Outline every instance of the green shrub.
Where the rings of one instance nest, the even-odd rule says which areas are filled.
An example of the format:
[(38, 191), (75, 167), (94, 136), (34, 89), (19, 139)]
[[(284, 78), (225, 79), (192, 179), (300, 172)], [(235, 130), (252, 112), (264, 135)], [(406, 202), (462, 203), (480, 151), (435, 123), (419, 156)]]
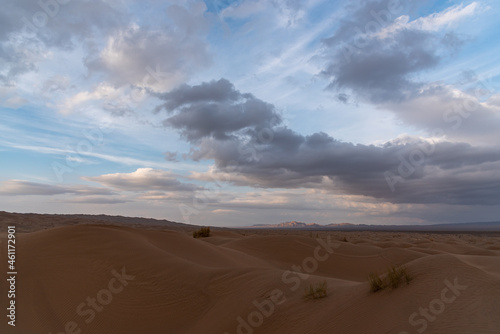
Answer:
[(408, 285), (412, 278), (409, 274), (406, 268), (407, 267), (402, 266), (400, 267), (391, 267), (388, 272), (387, 274), (388, 284), (391, 288), (397, 288), (404, 280)]
[(194, 231), (193, 232), (193, 237), (196, 238), (209, 237), (210, 235), (210, 228), (208, 227), (203, 227), (198, 230)]
[(409, 273), (406, 267), (401, 267), (403, 271), (403, 273), (402, 274), (406, 283), (407, 284), (408, 284), (413, 280), (413, 276)]
[(309, 299), (316, 299), (323, 298), (327, 296), (327, 285), (326, 281), (325, 281), (318, 283), (315, 287), (312, 283), (307, 290), (307, 288), (305, 289), (304, 298)]
[(389, 268), (387, 273), (383, 279), (378, 274), (374, 273), (369, 274), (370, 291), (376, 292), (390, 286), (393, 290), (401, 285), (404, 281), (408, 285), (413, 278), (409, 273), (405, 266), (396, 267), (394, 266)]
[(370, 273), (369, 275), (370, 289), (372, 292), (376, 292), (383, 289), (385, 287), (384, 282), (376, 273)]

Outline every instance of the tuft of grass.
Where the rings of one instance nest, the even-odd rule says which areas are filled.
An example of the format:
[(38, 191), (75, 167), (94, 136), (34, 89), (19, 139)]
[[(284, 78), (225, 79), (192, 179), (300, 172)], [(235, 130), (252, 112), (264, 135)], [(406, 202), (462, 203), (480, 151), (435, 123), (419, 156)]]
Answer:
[(369, 276), (370, 288), (371, 292), (376, 292), (385, 288), (385, 284), (383, 280), (380, 278), (378, 274), (374, 273), (370, 273)]
[(326, 281), (322, 281), (315, 286), (312, 284), (308, 285), (310, 287), (305, 289), (304, 298), (309, 299), (318, 299), (322, 298), (327, 297), (327, 285)]
[(387, 285), (394, 289), (398, 287), (402, 281), (403, 277), (402, 273), (402, 269), (396, 267), (392, 267), (388, 269), (387, 276)]
[(369, 274), (370, 289), (372, 292), (376, 292), (386, 288), (386, 287), (390, 287), (393, 289), (398, 288), (403, 282), (409, 284), (413, 278), (405, 266), (400, 266), (398, 267), (394, 266), (389, 268), (387, 273), (383, 279), (378, 274), (374, 273)]
[(393, 288), (397, 288), (400, 284), (404, 282), (408, 285), (413, 278), (409, 273), (406, 267), (405, 266), (401, 266), (399, 267), (393, 267), (389, 269), (388, 273), (388, 277), (390, 285)]
[(413, 276), (409, 273), (406, 267), (401, 267), (403, 270), (403, 276), (406, 283), (407, 284), (408, 284), (413, 280)]
[(346, 237), (345, 235), (342, 240), (344, 242), (348, 242), (347, 238)]
[(197, 238), (208, 237), (210, 236), (210, 227), (203, 227), (198, 230), (194, 231), (193, 232), (193, 238)]

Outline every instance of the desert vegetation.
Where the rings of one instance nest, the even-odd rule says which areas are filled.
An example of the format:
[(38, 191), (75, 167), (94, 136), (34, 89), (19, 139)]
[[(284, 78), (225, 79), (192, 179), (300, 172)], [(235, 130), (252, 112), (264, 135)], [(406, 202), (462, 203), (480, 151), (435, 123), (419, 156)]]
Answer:
[(327, 296), (327, 285), (326, 281), (323, 281), (315, 285), (311, 284), (310, 284), (308, 288), (305, 289), (304, 298), (309, 299), (316, 299), (323, 298)]
[(370, 292), (376, 292), (382, 290), (388, 287), (393, 289), (397, 288), (404, 283), (409, 284), (413, 277), (409, 273), (405, 266), (394, 266), (389, 268), (386, 274), (382, 277), (375, 273), (370, 273), (368, 277), (370, 285)]
[(210, 227), (203, 227), (195, 231), (193, 231), (193, 236), (194, 238), (198, 238), (209, 237), (210, 235)]

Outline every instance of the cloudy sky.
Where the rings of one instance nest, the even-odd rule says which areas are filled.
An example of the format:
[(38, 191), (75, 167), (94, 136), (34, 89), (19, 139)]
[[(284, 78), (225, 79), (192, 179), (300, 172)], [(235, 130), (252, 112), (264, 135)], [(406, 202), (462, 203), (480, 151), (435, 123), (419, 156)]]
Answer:
[(84, 0), (3, 0), (0, 15), (0, 210), (19, 212), (114, 214), (162, 218), (176, 221), (219, 226), (238, 226), (294, 220), (317, 223), (418, 224), (498, 220), (500, 216), (500, 42), (500, 7), (495, 0), (461, 1), (403, 0), (345, 1), (311, 0), (178, 0), (174, 1)]

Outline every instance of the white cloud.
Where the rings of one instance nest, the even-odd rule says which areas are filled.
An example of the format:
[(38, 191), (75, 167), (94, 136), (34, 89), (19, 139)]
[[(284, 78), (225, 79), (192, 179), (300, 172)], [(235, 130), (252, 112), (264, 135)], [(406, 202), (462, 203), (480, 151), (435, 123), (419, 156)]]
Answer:
[(430, 31), (436, 31), (442, 28), (442, 27), (446, 27), (456, 23), (462, 19), (466, 17), (474, 15), (480, 9), (480, 5), (476, 2), (472, 2), (472, 3), (464, 7), (463, 4), (453, 6), (448, 8), (444, 11), (439, 13), (434, 13), (426, 17), (422, 17), (415, 20), (410, 23), (410, 27)]
[(42, 195), (49, 196), (65, 194), (96, 195), (112, 195), (114, 193), (107, 189), (84, 186), (63, 186), (40, 183), (21, 180), (9, 180), (4, 182), (0, 191), (0, 195), (16, 196), (17, 195)]
[(126, 199), (119, 197), (112, 197), (92, 196), (83, 196), (79, 197), (70, 199), (67, 199), (63, 201), (64, 203), (79, 204), (94, 204), (101, 205), (120, 204), (132, 202), (132, 200)]
[(469, 94), (449, 85), (430, 84), (425, 87), (418, 94), (407, 100), (399, 103), (387, 102), (382, 107), (392, 111), (402, 120), (408, 124), (427, 130), (431, 136), (436, 129), (440, 130), (448, 139), (473, 143), (485, 144), (498, 143), (500, 139), (500, 106), (496, 104), (498, 99), (495, 95), (485, 102), (481, 102), (478, 95), (478, 91)]
[(217, 210), (213, 210), (210, 212), (217, 214), (231, 214), (239, 212), (237, 210), (223, 209), (215, 209)]
[(441, 12), (431, 14), (425, 17), (420, 17), (412, 21), (408, 15), (403, 15), (395, 19), (395, 22), (374, 34), (380, 38), (385, 38), (393, 34), (398, 31), (405, 29), (414, 29), (424, 31), (434, 32), (444, 28), (448, 28), (453, 25), (458, 23), (460, 20), (478, 13), (482, 7), (477, 2), (473, 2), (466, 6), (462, 4), (449, 7)]
[(1, 104), (2, 106), (13, 109), (17, 109), (27, 104), (29, 101), (17, 94), (15, 94), (11, 96), (2, 101)]
[(59, 105), (59, 109), (63, 114), (67, 114), (71, 113), (84, 104), (88, 102), (95, 101), (110, 101), (120, 99), (122, 91), (104, 83), (100, 83), (94, 90), (88, 91), (82, 91), (72, 96), (67, 98)]
[(93, 177), (85, 177), (82, 179), (89, 181), (97, 182), (107, 186), (126, 191), (149, 191), (153, 190), (174, 191), (192, 191), (201, 190), (202, 188), (193, 184), (183, 183), (178, 180), (178, 176), (171, 172), (162, 170), (157, 170), (150, 168), (138, 168), (135, 172), (127, 173), (119, 173), (109, 174)]
[(75, 152), (70, 150), (52, 147), (43, 146), (25, 145), (5, 141), (1, 144), (8, 147), (46, 154), (66, 156), (70, 156), (76, 153), (80, 155), (98, 158), (107, 161), (129, 166), (148, 166), (158, 168), (167, 168), (175, 170), (189, 170), (204, 169), (204, 167), (193, 164), (174, 163), (146, 160), (138, 158), (128, 157), (121, 155), (115, 155), (91, 152)]

